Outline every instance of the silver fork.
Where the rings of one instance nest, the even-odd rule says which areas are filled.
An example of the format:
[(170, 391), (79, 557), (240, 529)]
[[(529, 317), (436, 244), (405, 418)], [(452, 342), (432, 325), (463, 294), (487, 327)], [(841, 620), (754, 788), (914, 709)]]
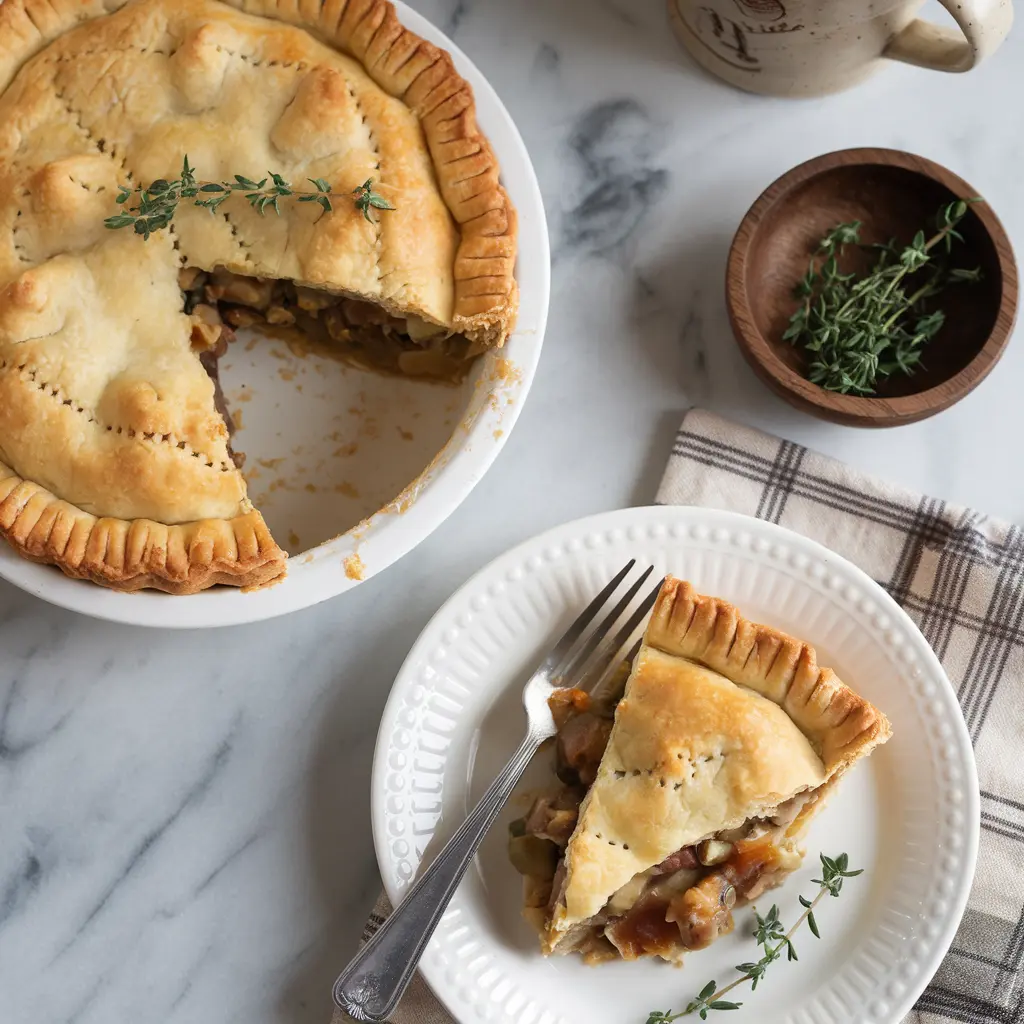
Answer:
[(486, 833), (542, 742), (556, 734), (556, 727), (547, 701), (555, 689), (586, 680), (600, 679), (654, 605), (660, 582), (614, 633), (613, 628), (654, 569), (649, 567), (626, 591), (588, 637), (583, 635), (637, 564), (631, 559), (585, 608), (530, 677), (522, 694), (528, 720), (526, 737), (478, 803), (386, 921), (343, 970), (334, 984), (334, 1002), (357, 1021), (384, 1022), (395, 1011), (427, 944)]

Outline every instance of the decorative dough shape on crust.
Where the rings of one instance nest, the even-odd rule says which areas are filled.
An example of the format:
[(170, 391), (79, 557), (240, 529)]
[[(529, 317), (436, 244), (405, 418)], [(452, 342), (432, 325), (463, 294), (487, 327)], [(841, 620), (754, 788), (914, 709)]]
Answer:
[(623, 696), (616, 709), (614, 725), (594, 783), (580, 808), (579, 822), (567, 846), (564, 904), (556, 908), (546, 942), (553, 949), (560, 935), (599, 912), (611, 896), (634, 877), (687, 846), (771, 812), (797, 794), (818, 790), (833, 782), (856, 761), (889, 738), (891, 728), (884, 715), (843, 683), (829, 668), (819, 668), (813, 647), (773, 629), (747, 620), (727, 601), (698, 595), (689, 584), (670, 577), (663, 584)]
[[(287, 559), (246, 497), (245, 482), (231, 459), (226, 427), (214, 405), (214, 386), (193, 352), (176, 276), (180, 265), (285, 280), (370, 301), (393, 313), (414, 314), (486, 346), (502, 345), (517, 311), (515, 212), (498, 180), (499, 166), (476, 121), (473, 93), (444, 52), (402, 27), (387, 0), (5, 0), (0, 12), (0, 479), (17, 482), (1, 508), (0, 533), (22, 554), (112, 587), (190, 593), (217, 582), (256, 587), (282, 577)], [(215, 215), (182, 203), (169, 230), (143, 238), (104, 227), (119, 183), (176, 177), (186, 152), (202, 177), (219, 180), (240, 172), (259, 179), (270, 167), (294, 182), (323, 176), (339, 195), (329, 216), (313, 204), (287, 203), (279, 216), (260, 217), (243, 202), (227, 204)], [(369, 223), (346, 194), (370, 177), (396, 208)]]

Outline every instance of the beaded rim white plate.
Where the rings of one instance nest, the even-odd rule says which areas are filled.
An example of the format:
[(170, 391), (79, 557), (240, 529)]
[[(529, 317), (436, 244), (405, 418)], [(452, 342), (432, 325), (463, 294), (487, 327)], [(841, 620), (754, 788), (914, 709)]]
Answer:
[[(98, 618), (135, 625), (168, 628), (198, 628), (242, 624), (276, 617), (315, 604), (351, 589), (387, 567), (429, 536), (459, 505), (483, 476), (507, 441), (523, 407), (539, 361), (548, 312), (550, 284), (550, 250), (542, 197), (530, 157), (513, 120), (485, 76), (444, 33), (400, 0), (395, 0), (401, 22), (424, 38), (449, 51), (460, 74), (473, 86), (479, 120), (500, 161), (502, 181), (517, 209), (519, 242), (516, 276), (521, 296), (516, 328), (501, 351), (485, 354), (478, 362), (472, 397), (442, 454), (403, 493), (412, 499), (387, 505), (354, 529), (290, 559), (287, 577), (277, 585), (250, 594), (233, 587), (215, 587), (194, 595), (173, 597), (156, 591), (122, 593), (67, 577), (57, 569), (25, 560), (0, 540), (0, 577), (52, 604)], [(345, 560), (358, 554), (361, 572), (348, 572)]]
[[(932, 977), (954, 937), (973, 879), (980, 825), (978, 784), (972, 748), (952, 686), (920, 631), (884, 590), (851, 563), (806, 538), (760, 520), (716, 510), (665, 506), (617, 511), (566, 524), (521, 545), (490, 564), (452, 596), (423, 631), (395, 681), (379, 730), (372, 781), (372, 822), (378, 862), (389, 899), (399, 901), (427, 850), (429, 858), (451, 833), (520, 740), (525, 720), (519, 702), (523, 677), (601, 585), (630, 557), (691, 581), (700, 591), (733, 600), (745, 614), (813, 642), (821, 660), (888, 714), (895, 737), (850, 773), (810, 830), (806, 865), (768, 898), (778, 903), (784, 920), (796, 917), (798, 894), (814, 894), (818, 850), (832, 856), (844, 850), (865, 874), (848, 882), (838, 901), (827, 900), (817, 913), (822, 940), (800, 934), (798, 963), (777, 963), (756, 993), (735, 994), (746, 1006), (730, 1015), (729, 1024), (770, 1018), (795, 1024), (876, 1024), (901, 1020)], [(421, 963), (422, 975), (455, 1017), (466, 1024), (483, 1020), (513, 1024), (642, 1023), (651, 1009), (681, 1008), (708, 980), (732, 977), (732, 965), (751, 958), (750, 910), (738, 912), (736, 932), (689, 958), (683, 971), (649, 961), (585, 968), (573, 957), (544, 959), (519, 911), (520, 881), (504, 856), (504, 824), (522, 813), (530, 789), (550, 779), (549, 757), (542, 753), (486, 841), (440, 924)]]

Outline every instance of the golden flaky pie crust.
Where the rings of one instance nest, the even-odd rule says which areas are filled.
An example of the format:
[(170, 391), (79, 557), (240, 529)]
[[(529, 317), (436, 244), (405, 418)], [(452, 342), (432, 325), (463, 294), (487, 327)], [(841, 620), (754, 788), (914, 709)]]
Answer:
[(689, 584), (670, 577), (663, 584), (625, 690), (597, 776), (580, 809), (579, 821), (566, 850), (565, 905), (557, 908), (544, 944), (550, 952), (567, 930), (597, 913), (621, 886), (681, 848), (769, 812), (798, 793), (820, 791), (891, 735), (888, 719), (826, 668), (819, 667), (812, 645), (745, 618), (729, 602), (697, 594)]
[[(501, 346), (512, 327), (518, 302), (515, 280), (516, 220), (492, 150), (477, 126), (472, 92), (445, 52), (403, 28), (387, 0), (5, 0), (0, 15), (0, 533), (23, 555), (118, 589), (191, 593), (219, 582), (260, 587), (284, 575), (286, 558), (246, 496), (245, 482), (231, 459), (227, 430), (214, 405), (214, 386), (190, 347), (190, 321), (183, 312), (177, 270), (185, 265), (295, 282), (367, 299), (394, 313), (413, 313), (487, 346)], [(171, 228), (148, 239), (103, 227), (120, 183), (176, 177), (186, 152), (201, 178), (262, 177), (270, 168), (296, 183), (322, 176), (335, 186), (335, 213), (322, 216), (316, 204), (287, 203), (279, 216), (259, 217), (244, 201), (226, 204), (216, 216), (183, 203)], [(368, 223), (347, 194), (369, 177), (396, 208)]]

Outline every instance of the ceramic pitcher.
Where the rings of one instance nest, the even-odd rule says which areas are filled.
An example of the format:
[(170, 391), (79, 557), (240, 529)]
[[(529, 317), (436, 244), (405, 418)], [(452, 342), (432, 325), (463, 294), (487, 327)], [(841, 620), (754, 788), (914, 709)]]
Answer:
[(1012, 24), (1012, 0), (940, 0), (956, 21), (957, 28), (940, 26), (916, 16), (924, 0), (668, 0), (671, 22), (681, 42), (704, 68), (734, 85), (753, 92), (790, 96), (826, 94), (850, 87), (882, 67), (887, 60), (898, 60), (941, 71), (958, 72), (970, 70), (1000, 45)]

